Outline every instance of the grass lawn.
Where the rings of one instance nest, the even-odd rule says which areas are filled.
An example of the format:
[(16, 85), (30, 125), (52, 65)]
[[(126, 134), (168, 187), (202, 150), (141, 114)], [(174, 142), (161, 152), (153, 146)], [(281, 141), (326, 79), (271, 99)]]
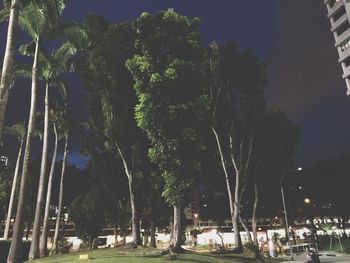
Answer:
[[(160, 256), (160, 250), (152, 249), (149, 248), (145, 249), (114, 249), (101, 249), (90, 252), (81, 252), (54, 256), (32, 261), (31, 262), (35, 263), (58, 262), (56, 263), (65, 262), (82, 262), (105, 263), (115, 262), (122, 263), (147, 263), (168, 262), (166, 261), (172, 262), (167, 254), (166, 256)], [(188, 263), (220, 263), (233, 262), (231, 263), (240, 262), (257, 262), (248, 254), (243, 254), (239, 255), (231, 254), (224, 254), (218, 255), (203, 253), (186, 253), (177, 255), (175, 262)], [(79, 255), (83, 254), (89, 254), (90, 259), (86, 260), (79, 260)], [(281, 262), (276, 259), (269, 259), (268, 263)]]

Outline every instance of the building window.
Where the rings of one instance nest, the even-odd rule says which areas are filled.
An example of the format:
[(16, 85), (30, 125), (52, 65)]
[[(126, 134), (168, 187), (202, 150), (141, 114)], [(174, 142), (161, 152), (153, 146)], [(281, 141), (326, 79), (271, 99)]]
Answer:
[(337, 36), (339, 36), (347, 30), (350, 26), (349, 21), (347, 20), (336, 30)]
[(350, 47), (350, 38), (347, 39), (347, 40), (340, 45), (341, 51), (343, 51)]
[(346, 67), (348, 67), (350, 64), (350, 57), (346, 58), (343, 62), (344, 62)]
[(331, 0), (329, 3), (329, 7), (332, 8), (336, 3), (340, 1), (341, 0)]
[(335, 22), (340, 18), (346, 13), (345, 7), (344, 6), (340, 8), (334, 13), (335, 14), (331, 17), (333, 17), (333, 21)]

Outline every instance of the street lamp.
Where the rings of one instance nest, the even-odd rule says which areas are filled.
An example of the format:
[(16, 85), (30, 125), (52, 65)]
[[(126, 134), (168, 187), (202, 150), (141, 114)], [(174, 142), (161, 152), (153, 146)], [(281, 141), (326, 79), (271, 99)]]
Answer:
[(308, 198), (305, 198), (304, 201), (305, 204), (310, 204), (311, 202), (312, 201)]
[[(281, 192), (283, 204), (285, 218), (286, 230), (286, 235), (288, 243), (288, 244), (290, 243), (289, 230), (288, 219), (287, 215), (287, 211), (285, 201), (283, 186), (283, 180), (285, 176), (289, 173), (296, 171), (300, 171), (304, 168), (300, 167), (299, 168), (288, 170), (282, 174), (280, 183), (281, 191)], [(291, 256), (293, 261), (292, 251), (292, 247), (290, 246)]]

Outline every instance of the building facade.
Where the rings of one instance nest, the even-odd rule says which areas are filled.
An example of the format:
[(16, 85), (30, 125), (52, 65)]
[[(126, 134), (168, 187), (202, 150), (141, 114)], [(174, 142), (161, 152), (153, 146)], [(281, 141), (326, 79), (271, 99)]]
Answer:
[(342, 76), (346, 83), (347, 89), (347, 95), (350, 95), (350, 22), (350, 0), (324, 0), (324, 4), (326, 5), (328, 13), (327, 15), (330, 20), (331, 28), (331, 32), (333, 33), (335, 41), (335, 48), (337, 49), (339, 56), (338, 62), (340, 63), (342, 68), (343, 74)]

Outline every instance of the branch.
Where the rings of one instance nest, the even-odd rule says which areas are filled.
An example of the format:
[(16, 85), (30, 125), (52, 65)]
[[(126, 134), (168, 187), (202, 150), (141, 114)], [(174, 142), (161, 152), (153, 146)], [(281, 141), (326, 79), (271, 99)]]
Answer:
[(231, 135), (229, 136), (230, 146), (230, 150), (231, 160), (236, 171), (236, 175), (238, 175), (240, 170), (240, 167), (239, 169), (236, 161), (234, 157), (233, 150), (233, 140)]
[(249, 144), (249, 149), (247, 158), (245, 168), (245, 176), (247, 173), (250, 162), (252, 153), (253, 139), (254, 135), (252, 130), (251, 133)]
[(130, 174), (130, 170), (129, 170), (127, 162), (117, 142), (115, 142), (115, 145), (122, 160), (124, 167), (124, 169), (129, 180), (131, 180), (132, 179)]

